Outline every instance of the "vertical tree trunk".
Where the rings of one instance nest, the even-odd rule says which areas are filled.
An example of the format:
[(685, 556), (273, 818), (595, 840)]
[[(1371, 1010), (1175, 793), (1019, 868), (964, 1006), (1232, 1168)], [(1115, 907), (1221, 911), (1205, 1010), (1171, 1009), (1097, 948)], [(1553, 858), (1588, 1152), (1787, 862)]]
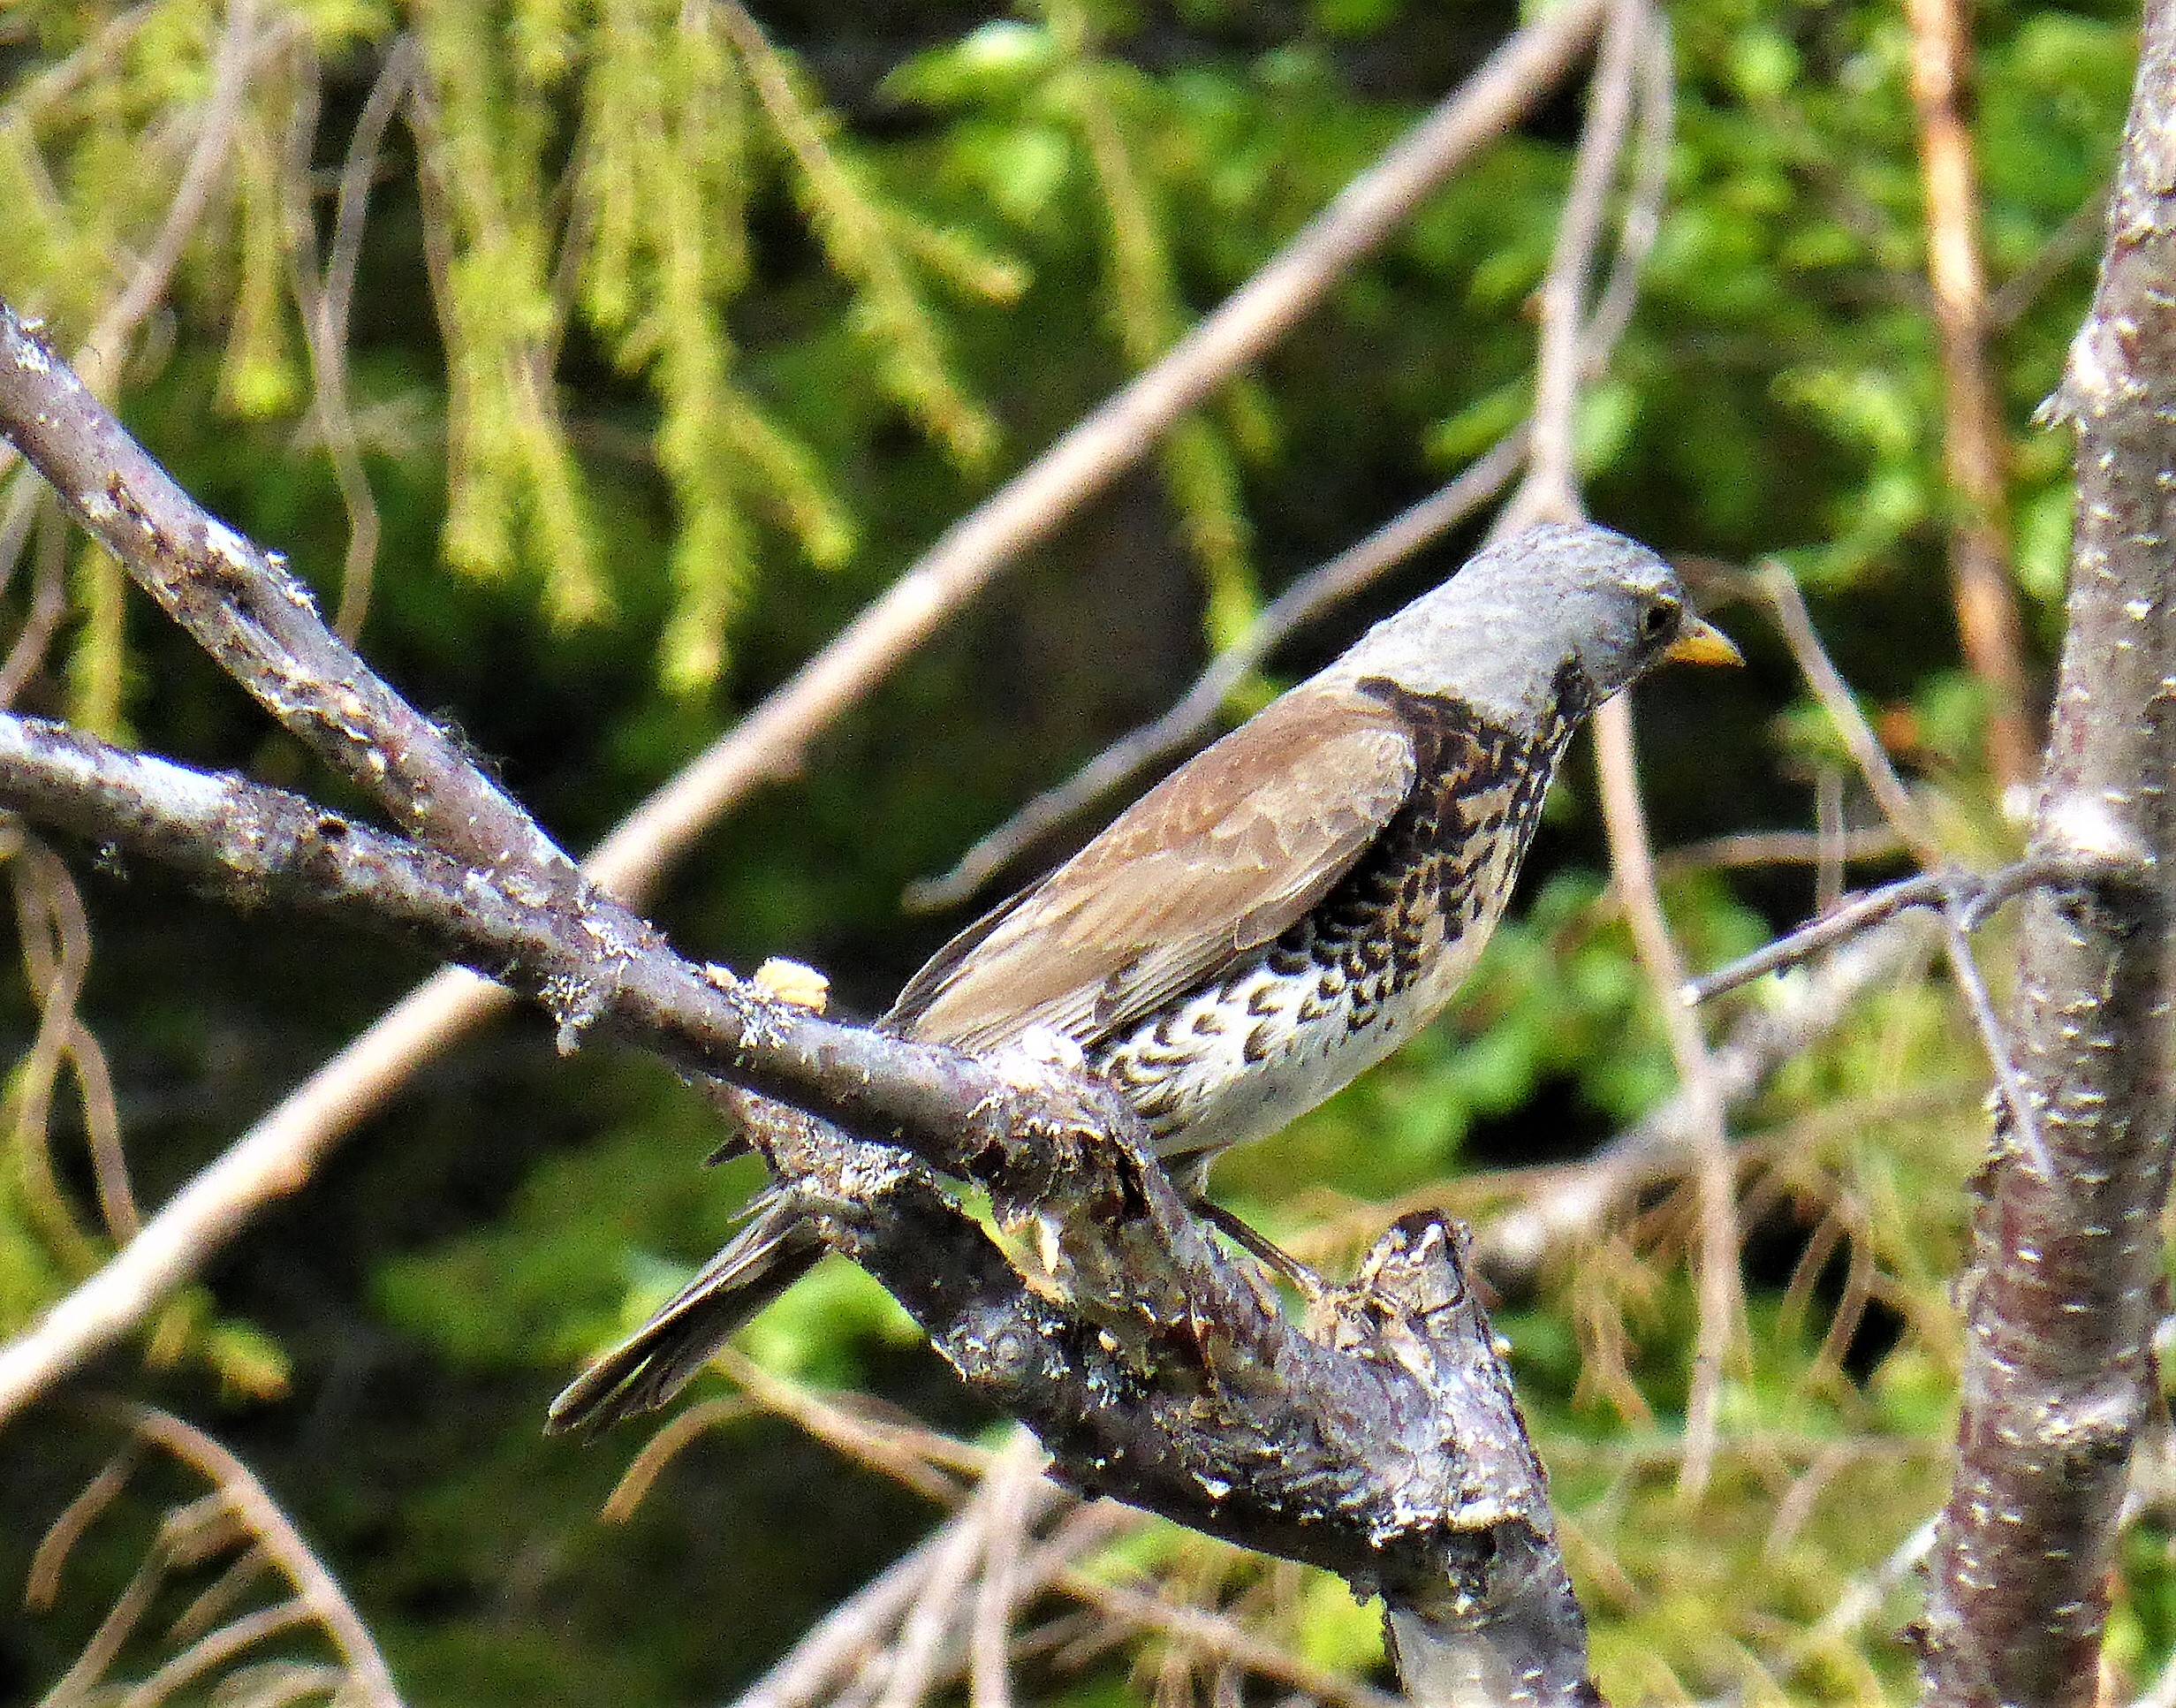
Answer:
[(2162, 1308), (2160, 1216), (2168, 1188), (2172, 1108), (2168, 884), (2176, 853), (2168, 788), (2176, 739), (2176, 1), (2150, 0), (2099, 288), (2052, 408), (2076, 429), (2077, 515), (2066, 644), (2034, 833), (2035, 850), (2100, 862), (2109, 876), (2084, 890), (2039, 892), (2025, 914), (2013, 1043), (2058, 1179), (2042, 1179), (2013, 1143), (1998, 1145), (1977, 1216), (1975, 1252), (1964, 1285), (1968, 1325), (1957, 1482), (1941, 1523), (1930, 1588), (1924, 1675), (1929, 1699), (1948, 1704), (2089, 1704), (2096, 1694), (2097, 1646), (2130, 1448), (2155, 1393), (2149, 1339)]
[(1912, 42), (1912, 89), (1918, 115), (1928, 231), (1928, 265), (1944, 381), (1944, 452), (1951, 499), (1960, 511), (1950, 528), (1953, 590), (1966, 663), (1990, 696), (1986, 752), (1995, 786), (2005, 796), (2029, 778), (2032, 744), (2026, 703), (2021, 626), (2010, 567), (2002, 410), (1986, 348), (1987, 307), (1978, 230), (1978, 190), (1971, 134), (1965, 118), (1970, 41), (1963, 0), (1907, 0)]

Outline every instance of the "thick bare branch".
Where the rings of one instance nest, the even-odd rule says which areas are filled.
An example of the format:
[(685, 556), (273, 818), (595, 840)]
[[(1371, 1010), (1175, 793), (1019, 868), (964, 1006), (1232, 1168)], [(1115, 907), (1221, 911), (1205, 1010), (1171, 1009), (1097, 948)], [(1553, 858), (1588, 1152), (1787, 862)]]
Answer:
[[(1292, 1326), (1253, 1272), (1217, 1247), (1152, 1159), (1134, 1117), (1100, 1084), (1020, 1056), (997, 1065), (832, 1022), (754, 995), (720, 969), (692, 967), (601, 903), (543, 895), (274, 790), (111, 748), (56, 725), (0, 719), (0, 803), (180, 870), (239, 900), (296, 902), (398, 928), (501, 976), (551, 1008), (569, 1042), (596, 1028), (636, 1040), (686, 1068), (822, 1108), (860, 1136), (785, 1109), (751, 1131), (830, 1241), (891, 1289), (967, 1382), (1037, 1431), (1065, 1477), (1248, 1546), (1326, 1566), (1387, 1599), (1406, 1636), (1496, 1701), (1570, 1702), (1587, 1688), (1583, 1630), (1554, 1541), (1544, 1492), (1456, 1234), (1432, 1217), (1404, 1221), (1384, 1236), (1354, 1284), (1331, 1296), (1322, 1340)], [(987, 1188), (1002, 1222), (1058, 1232), (1056, 1287), (1031, 1286), (909, 1150)]]
[(2176, 1110), (2170, 1004), (2169, 876), (2176, 848), (2168, 780), (2176, 767), (2176, 603), (2167, 548), (2176, 514), (2166, 472), (2176, 461), (2176, 4), (2150, 0), (2096, 302), (2076, 341), (2053, 412), (2075, 427), (2078, 497), (2066, 637), (2049, 755), (2033, 826), (2032, 852), (2104, 862), (2112, 873), (2085, 892), (2036, 892), (2027, 899), (2013, 1021), (2017, 1067), (2055, 1170), (2049, 1179), (1999, 1142), (1976, 1218), (1975, 1255), (1962, 1283), (1967, 1323), (1957, 1483), (1940, 1520), (1926, 1613), (1924, 1673), (1929, 1696), (1947, 1704), (2086, 1704), (2095, 1697), (2096, 1657), (2131, 1446), (2157, 1399), (2151, 1349), (2163, 1275), (2160, 1233)]
[[(632, 812), (583, 864), (592, 883), (638, 902), (721, 815), (758, 786), (795, 770), (810, 742), (861, 701), (1012, 561), (1142, 454), (1188, 409), (1270, 346), (1574, 62), (1598, 25), (1604, 0), (1575, 0), (1520, 32), (1187, 338), (939, 540), (894, 586), (751, 714)], [(510, 1004), (504, 990), (451, 968), (420, 985), (184, 1187), (121, 1252), (0, 1353), (0, 1416), (131, 1331), (267, 1204), (299, 1188), (325, 1153), (434, 1058)]]
[(405, 827), (479, 866), (571, 893), (580, 886), (573, 868), (522, 811), (463, 753), (452, 737), (408, 706), (319, 620), (310, 595), (281, 559), (223, 526), (185, 492), (11, 307), (0, 304), (0, 429), (52, 484), (72, 513), (216, 661), (289, 729), (387, 806)]

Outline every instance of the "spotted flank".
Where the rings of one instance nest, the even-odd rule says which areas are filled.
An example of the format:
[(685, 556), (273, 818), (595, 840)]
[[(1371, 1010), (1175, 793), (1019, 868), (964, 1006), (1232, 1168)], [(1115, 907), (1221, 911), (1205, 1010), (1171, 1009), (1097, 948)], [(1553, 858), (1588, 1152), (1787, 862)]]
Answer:
[[(1072, 858), (959, 934), (910, 980), (880, 1025), (899, 1036), (978, 1053), (1005, 1051), (1041, 1032), (1071, 1040), (1147, 1120), (1164, 1156), (1202, 1165), (1223, 1148), (1272, 1132), (1326, 1098), (1428, 1023), (1469, 975), (1507, 901), (1568, 736), (1596, 706), (1669, 657), (1717, 663), (1735, 653), (1690, 615), (1675, 572), (1641, 545), (1599, 528), (1545, 525), (1497, 543), (1146, 793)], [(664, 1403), (724, 1336), (817, 1260), (826, 1238), (784, 1190), (765, 1196), (748, 1227), (646, 1326), (601, 1359), (553, 1408), (554, 1427), (587, 1428)]]
[(1212, 985), (1188, 992), (1091, 1053), (1091, 1059), (1144, 1117), (1166, 1158), (1202, 1157), (1274, 1131), (1332, 1094), (1432, 1020), (1471, 970), (1504, 908), (1573, 723), (1559, 717), (1531, 742), (1493, 728), (1459, 702), (1408, 695), (1390, 684), (1363, 683), (1406, 721), (1420, 754), (1420, 785), (1361, 860), (1315, 907)]

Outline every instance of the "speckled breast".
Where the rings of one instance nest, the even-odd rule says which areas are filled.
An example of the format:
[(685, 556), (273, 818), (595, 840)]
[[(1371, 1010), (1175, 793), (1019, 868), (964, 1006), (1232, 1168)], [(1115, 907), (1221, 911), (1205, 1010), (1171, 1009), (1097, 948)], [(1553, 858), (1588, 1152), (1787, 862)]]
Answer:
[(1202, 1156), (1276, 1130), (1325, 1099), (1434, 1018), (1471, 970), (1508, 899), (1573, 720), (1566, 717), (1528, 741), (1480, 721), (1460, 702), (1414, 697), (1385, 683), (1380, 688), (1414, 732), (1420, 778), (1413, 794), (1344, 879), (1285, 932), (1216, 983), (1185, 993), (1096, 1053), (1095, 1063), (1144, 1117), (1167, 1159)]

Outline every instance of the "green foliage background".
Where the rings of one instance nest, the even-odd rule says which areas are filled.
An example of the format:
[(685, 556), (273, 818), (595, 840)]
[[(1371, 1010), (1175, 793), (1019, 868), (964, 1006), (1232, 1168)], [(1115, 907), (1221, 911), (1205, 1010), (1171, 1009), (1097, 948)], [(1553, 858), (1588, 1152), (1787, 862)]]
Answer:
[[(1400, 0), (1055, 0), (1015, 14), (819, 0), (760, 8), (760, 21), (677, 0), (269, 0), (284, 45), (252, 76), (231, 177), (191, 242), (117, 392), (130, 422), (199, 497), (279, 548), (339, 606), (351, 535), (291, 284), (299, 235), (330, 241), (332, 183), (389, 44), (405, 34), (429, 91), (428, 123), (390, 131), (363, 232), (347, 354), (359, 452), (383, 528), (361, 634), (366, 651), (427, 707), (443, 710), (571, 845), (586, 845), (780, 679), (1007, 474), (1240, 282), (1517, 21), (1506, 7)], [(147, 1362), (110, 1359), (98, 1382), (193, 1416), (243, 1453), (299, 1519), (369, 1620), (415, 1704), (718, 1700), (893, 1556), (931, 1510), (774, 1419), (706, 1437), (624, 1525), (596, 1510), (636, 1444), (543, 1441), (542, 1405), (586, 1353), (644, 1310), (721, 1239), (750, 1182), (744, 1165), (707, 1173), (705, 1106), (656, 1067), (605, 1046), (560, 1059), (545, 1027), (505, 1026), (433, 1068), (166, 1314)], [(865, 1013), (958, 922), (902, 918), (900, 887), (1170, 697), (1270, 594), (1484, 450), (1523, 413), (1534, 329), (1580, 105), (1569, 93), (1435, 198), (1408, 233), (704, 845), (660, 908), (677, 941), (709, 958), (807, 960)], [(1618, 1702), (1902, 1698), (1908, 1593), (1848, 1637), (1801, 1640), (1937, 1506), (1946, 1483), (1958, 1332), (1948, 1284), (1984, 1134), (1978, 1047), (1943, 987), (1913, 975), (1867, 1001), (1742, 1122), (1753, 1353), (1728, 1385), (1721, 1461), (1696, 1499), (1677, 1493), (1692, 1322), (1684, 1208), (1665, 1195), (1505, 1302), (1501, 1321), (1566, 1520), (1602, 1679)], [(1952, 629), (1922, 221), (1899, 12), (1867, 0), (1693, 0), (1672, 9), (1680, 100), (1669, 201), (1637, 316), (1579, 422), (1596, 517), (1689, 558), (1781, 558), (1812, 596), (1838, 657), (1961, 855), (2007, 849)], [(1410, 1195), (1485, 1215), (1667, 1093), (1667, 1049), (1607, 888), (1595, 795), (1582, 763), (1553, 800), (1517, 919), (1432, 1035), (1293, 1131), (1231, 1159), (1217, 1186), (1251, 1220), (1336, 1257)], [(81, 1008), (118, 1077), (131, 1166), (158, 1202), (426, 969), (412, 954), (317, 924), (208, 910), (156, 877), (66, 850), (86, 889), (95, 946)], [(1996, 346), (2012, 448), (2015, 567), (2043, 685), (2060, 630), (2068, 441), (2029, 426), (2081, 314), (2098, 241), (2059, 236), (2107, 177), (2129, 87), (2134, 19), (2112, 3), (1987, 4), (1976, 14), (1985, 245), (2013, 309)], [(125, 284), (172, 198), (224, 10), (189, 0), (143, 7), (121, 43), (67, 80), (121, 8), (27, 0), (0, 14), (0, 292), (73, 347)], [(1812, 822), (1812, 781), (1839, 753), (1755, 609), (1720, 611), (1753, 667), (1732, 680), (1665, 679), (1641, 691), (1649, 808), (1662, 844)], [(287, 739), (72, 543), (65, 617), (20, 702), (195, 761), (329, 788)], [(752, 1329), (746, 1349), (807, 1382), (851, 1386), (995, 1439), (886, 1302), (855, 1274), (828, 1270)], [(80, 1121), (64, 1100), (50, 1135), (66, 1226), (39, 1196), (20, 1070), (10, 1093), (17, 1166), (0, 1182), (0, 1331), (26, 1323), (102, 1252), (80, 1164)], [(0, 1454), (0, 1576), (17, 1581), (38, 1536), (108, 1446), (52, 1408), (16, 1424)], [(1672, 881), (1672, 918), (1693, 958), (1712, 963), (1803, 916), (1802, 871), (1689, 871)], [(54, 1613), (0, 1619), (0, 1697), (34, 1697), (66, 1666), (140, 1541), (116, 1527)], [(2109, 1664), (2149, 1678), (2176, 1635), (2166, 1522), (2149, 1512), (2125, 1555)], [(1325, 1666), (1379, 1667), (1373, 1621), (1335, 1585), (1286, 1574), (1279, 1635)], [(1146, 1568), (1197, 1593), (1234, 1596), (1267, 1569), (1156, 1530), (1108, 1568)], [(1285, 680), (1457, 560), (1454, 545), (1277, 662)], [(1050, 1699), (1140, 1695), (1126, 1654), (1030, 1683)], [(11, 1055), (35, 1021), (20, 989), (5, 1009)], [(2, 593), (10, 635), (27, 620), (22, 574)]]

